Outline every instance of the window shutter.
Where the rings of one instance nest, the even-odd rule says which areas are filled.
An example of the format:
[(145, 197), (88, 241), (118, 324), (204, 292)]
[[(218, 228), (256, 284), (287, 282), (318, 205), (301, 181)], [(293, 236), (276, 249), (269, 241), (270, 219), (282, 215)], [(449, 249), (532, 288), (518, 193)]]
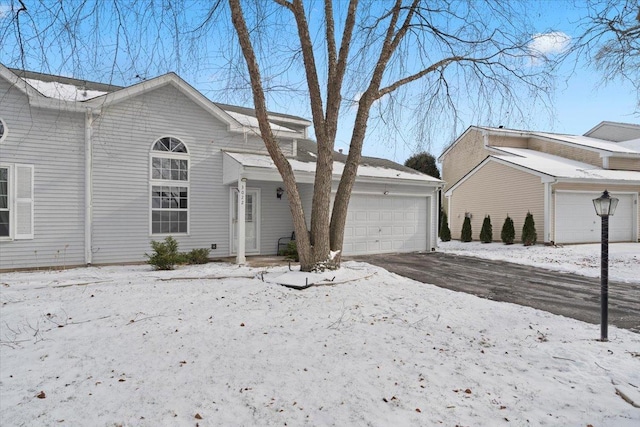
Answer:
[(34, 239), (34, 199), (33, 194), (34, 182), (34, 167), (31, 165), (15, 165), (15, 232), (14, 239)]

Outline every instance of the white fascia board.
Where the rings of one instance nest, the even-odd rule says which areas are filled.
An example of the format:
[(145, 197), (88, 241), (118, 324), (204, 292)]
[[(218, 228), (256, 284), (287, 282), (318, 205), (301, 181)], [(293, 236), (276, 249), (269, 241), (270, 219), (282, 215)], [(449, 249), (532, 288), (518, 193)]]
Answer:
[(100, 108), (95, 108), (89, 105), (72, 101), (67, 101), (40, 96), (38, 97), (29, 97), (29, 105), (35, 108), (50, 109), (67, 112), (83, 113), (90, 109), (95, 116), (101, 113)]
[(566, 183), (589, 184), (616, 185), (625, 185), (623, 186), (632, 185), (640, 185), (640, 180), (626, 180), (604, 179), (596, 179), (574, 178), (558, 178), (555, 180), (559, 183)]
[[(355, 183), (372, 183), (389, 184), (412, 185), (425, 187), (432, 188), (440, 188), (444, 186), (444, 181), (431, 181), (413, 180), (398, 178), (373, 177), (365, 176), (356, 176)], [(333, 181), (340, 181), (342, 175), (333, 175)]]
[[(442, 187), (443, 183), (439, 182), (423, 181), (419, 181), (400, 179), (372, 177), (363, 177), (359, 176), (355, 178), (357, 183), (372, 183), (385, 184), (408, 185), (418, 186), (428, 188), (434, 190)], [(263, 181), (282, 182), (282, 178), (276, 168), (253, 167), (249, 166), (241, 166), (238, 162), (238, 166), (242, 171), (242, 176), (246, 177), (248, 180)], [(295, 180), (299, 183), (312, 184), (315, 180), (315, 172), (305, 171), (294, 171)], [(337, 184), (340, 180), (341, 176), (333, 174), (332, 181)], [(225, 179), (225, 185), (235, 181), (235, 179), (229, 181)]]

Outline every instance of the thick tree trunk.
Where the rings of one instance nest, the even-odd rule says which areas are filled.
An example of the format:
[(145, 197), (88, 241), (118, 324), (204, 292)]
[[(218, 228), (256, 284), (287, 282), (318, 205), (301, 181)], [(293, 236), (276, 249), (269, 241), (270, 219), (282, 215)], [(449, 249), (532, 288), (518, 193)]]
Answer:
[(233, 23), (248, 67), (256, 114), (262, 138), (269, 153), (283, 179), (288, 199), (296, 236), (296, 242), (302, 270), (309, 271), (315, 264), (305, 219), (303, 207), (292, 167), (282, 152), (277, 140), (273, 134), (269, 123), (265, 97), (262, 86), (260, 70), (252, 47), (248, 30), (245, 23), (242, 10), (238, 0), (229, 0)]
[(333, 262), (338, 267), (341, 261), (345, 227), (349, 203), (352, 190), (356, 179), (357, 171), (361, 158), (362, 148), (366, 131), (370, 108), (372, 101), (371, 95), (366, 92), (360, 100), (352, 135), (349, 152), (344, 169), (336, 194), (334, 202), (330, 225), (330, 246), (332, 251), (339, 251)]

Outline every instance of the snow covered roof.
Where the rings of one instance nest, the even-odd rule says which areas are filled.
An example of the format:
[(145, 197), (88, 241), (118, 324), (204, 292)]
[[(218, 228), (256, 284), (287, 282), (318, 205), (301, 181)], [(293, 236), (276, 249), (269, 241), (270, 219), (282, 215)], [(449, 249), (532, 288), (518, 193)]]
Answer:
[(637, 182), (640, 183), (640, 172), (636, 171), (612, 170), (599, 168), (592, 165), (537, 151), (528, 149), (505, 147), (500, 147), (500, 150), (509, 154), (501, 155), (492, 155), (490, 157), (540, 173), (556, 178), (573, 179), (600, 180), (610, 180), (623, 181), (633, 183)]
[[(419, 183), (428, 183), (437, 185), (443, 182), (440, 180), (389, 160), (370, 157), (362, 157), (357, 173), (358, 177), (364, 178), (404, 180)], [(315, 142), (308, 140), (298, 140), (297, 145), (297, 156), (288, 159), (294, 172), (315, 173), (317, 155)], [(225, 153), (244, 167), (261, 168), (275, 171), (276, 167), (269, 155), (260, 153), (232, 152)], [(334, 176), (340, 176), (343, 172), (347, 155), (334, 151)]]
[(71, 84), (67, 84), (58, 82), (46, 82), (41, 80), (26, 78), (22, 79), (46, 97), (59, 99), (67, 101), (83, 101), (107, 94), (107, 91), (88, 90), (84, 87)]
[[(214, 103), (196, 90), (174, 73), (170, 73), (126, 87), (48, 74), (16, 69), (8, 69), (2, 66), (2, 70), (7, 70), (17, 77), (18, 81), (22, 81), (48, 99), (75, 102), (94, 100), (92, 105), (99, 101), (118, 102), (119, 100), (128, 98), (146, 90), (151, 90), (165, 84), (173, 84), (180, 87), (186, 94), (209, 110), (216, 110), (218, 116), (231, 123), (231, 128), (236, 129), (248, 128), (260, 132), (254, 109), (224, 104)], [(269, 112), (270, 123), (274, 133), (282, 135), (284, 132), (291, 136), (305, 136), (307, 127), (311, 124), (308, 120), (291, 115)], [(108, 94), (108, 98), (97, 100), (97, 98)]]
[(619, 145), (624, 146), (633, 150), (640, 152), (640, 138), (637, 139), (620, 142)]
[[(417, 171), (411, 172), (379, 166), (365, 165), (361, 164), (358, 169), (357, 173), (357, 177), (382, 178), (406, 180), (418, 182), (430, 182), (436, 184), (441, 182), (440, 180), (418, 172)], [(275, 164), (269, 155), (253, 153), (226, 152), (227, 155), (231, 157), (244, 167), (250, 167), (270, 169), (276, 170)], [(295, 158), (289, 158), (289, 162), (295, 172), (314, 173), (316, 168), (316, 162), (302, 161)], [(340, 176), (344, 169), (345, 164), (342, 162), (334, 162), (334, 175)]]
[[(626, 157), (640, 157), (640, 148), (635, 144), (627, 144), (624, 142), (616, 142), (609, 140), (600, 139), (588, 136), (564, 134), (553, 133), (490, 127), (474, 126), (470, 126), (467, 130), (448, 146), (444, 150), (438, 159), (441, 163), (445, 155), (461, 140), (470, 132), (476, 131), (484, 133), (490, 136), (520, 138), (537, 138), (596, 152), (606, 155), (618, 155)], [(619, 124), (635, 128), (638, 125), (633, 125)], [(491, 146), (490, 139), (488, 144), (493, 148), (500, 148)]]
[[(244, 114), (229, 110), (224, 110), (228, 114), (241, 124), (241, 125), (255, 129), (259, 129), (259, 125), (258, 121), (256, 117)], [(274, 132), (281, 131), (295, 132), (295, 130), (287, 127), (281, 126), (271, 121), (270, 120), (271, 128)]]
[(559, 134), (539, 132), (531, 132), (532, 137), (539, 136), (544, 138), (551, 139), (585, 147), (616, 153), (640, 154), (640, 150), (634, 150), (619, 143), (584, 136)]

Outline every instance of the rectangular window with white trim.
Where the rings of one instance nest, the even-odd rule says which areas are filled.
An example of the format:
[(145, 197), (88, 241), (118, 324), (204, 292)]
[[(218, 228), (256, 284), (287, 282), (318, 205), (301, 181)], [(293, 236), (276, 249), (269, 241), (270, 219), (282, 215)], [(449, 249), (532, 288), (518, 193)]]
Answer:
[(33, 183), (34, 169), (32, 165), (14, 164), (0, 164), (0, 240), (10, 240), (33, 239), (34, 235)]

